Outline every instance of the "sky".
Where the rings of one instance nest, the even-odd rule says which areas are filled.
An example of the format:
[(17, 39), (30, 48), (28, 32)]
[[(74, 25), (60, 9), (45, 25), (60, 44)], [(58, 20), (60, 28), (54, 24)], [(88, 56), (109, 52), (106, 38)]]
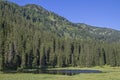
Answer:
[(94, 26), (110, 28), (118, 30), (120, 30), (120, 0), (8, 0), (10, 1), (18, 4), (22, 6), (26, 5), (27, 4), (36, 4), (41, 6), (48, 10), (53, 12), (63, 17), (64, 17), (70, 21), (76, 23), (84, 23)]

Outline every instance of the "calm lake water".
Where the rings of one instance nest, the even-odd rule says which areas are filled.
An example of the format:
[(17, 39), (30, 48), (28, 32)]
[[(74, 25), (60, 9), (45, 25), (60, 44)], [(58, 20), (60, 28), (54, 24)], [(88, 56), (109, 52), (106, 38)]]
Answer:
[(43, 71), (40, 70), (39, 72), (39, 70), (34, 73), (39, 74), (39, 73), (46, 74), (55, 74), (68, 75), (70, 76), (83, 73), (102, 73), (102, 71), (96, 70), (41, 70)]
[[(87, 73), (102, 73), (102, 71), (96, 70), (69, 70), (71, 69), (67, 70), (48, 70), (44, 69), (46, 70), (42, 69), (44, 70), (38, 69), (25, 69), (19, 72), (22, 73), (28, 73), (41, 74), (54, 74), (67, 75), (71, 76), (74, 75), (84, 73), (84, 74)], [(18, 73), (15, 71), (6, 71), (3, 73)]]

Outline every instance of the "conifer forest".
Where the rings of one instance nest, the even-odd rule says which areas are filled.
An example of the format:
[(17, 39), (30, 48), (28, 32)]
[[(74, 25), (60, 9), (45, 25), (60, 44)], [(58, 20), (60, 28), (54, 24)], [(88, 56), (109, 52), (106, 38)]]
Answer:
[(120, 66), (120, 31), (115, 30), (107, 28), (100, 28), (95, 26), (91, 26), (86, 24), (80, 23), (73, 23), (62, 17), (58, 15), (53, 12), (47, 10), (40, 6), (32, 4), (29, 4), (24, 6), (20, 6), (14, 3), (6, 1), (0, 1), (0, 69), (3, 70), (8, 70), (29, 69), (39, 68), (56, 67), (87, 67), (100, 66), (109, 65), (113, 67), (118, 66)]

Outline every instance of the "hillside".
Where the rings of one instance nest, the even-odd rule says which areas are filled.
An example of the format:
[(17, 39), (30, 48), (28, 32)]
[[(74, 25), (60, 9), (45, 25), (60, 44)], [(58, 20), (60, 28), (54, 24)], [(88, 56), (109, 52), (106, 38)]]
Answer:
[[(71, 22), (64, 18), (52, 12), (48, 11), (42, 7), (34, 4), (30, 4), (23, 6), (19, 6), (13, 3), (11, 3), (12, 5), (8, 7), (10, 8), (14, 8), (10, 11), (14, 14), (16, 14), (20, 17), (21, 17), (31, 23), (38, 27), (43, 29), (43, 30), (52, 32), (56, 34), (61, 37), (69, 38), (74, 39), (93, 39), (98, 40), (111, 42), (115, 42), (120, 40), (120, 31), (115, 30), (106, 28), (101, 28), (81, 23), (76, 23), (76, 24)], [(15, 12), (13, 11), (17, 11), (17, 13)], [(9, 2), (8, 4), (10, 5)], [(8, 16), (10, 15), (5, 15)]]
[(115, 30), (106, 28), (100, 28), (81, 23), (73, 23), (62, 17), (52, 12), (48, 11), (42, 7), (38, 6), (34, 4), (29, 4), (24, 6), (20, 6), (14, 3), (9, 2), (5, 1), (0, 1), (0, 61), (1, 69), (4, 70), (9, 70), (7, 69), (14, 70), (28, 68), (34, 68), (53, 67), (57, 67), (78, 66), (84, 67), (99, 66), (107, 65), (114, 66), (120, 66), (120, 42), (119, 44), (120, 36), (120, 31)]
[[(120, 36), (118, 36), (120, 33), (120, 31), (110, 29), (106, 28), (97, 28), (99, 27), (91, 26), (86, 24), (82, 24), (82, 23), (77, 24), (70, 22), (66, 19), (52, 12), (48, 11), (41, 7), (33, 4), (34, 5), (27, 5), (23, 7), (26, 8), (25, 14), (27, 15), (24, 17), (28, 17), (29, 15), (29, 19), (27, 20), (31, 20), (33, 23), (37, 23), (35, 22), (39, 23), (35, 25), (39, 25), (41, 22), (44, 26), (44, 29), (49, 31), (53, 31), (54, 32), (60, 36), (66, 37), (67, 38), (82, 39), (92, 39), (106, 41), (115, 42), (113, 41), (118, 41), (120, 40)], [(46, 22), (45, 23), (45, 24), (42, 23)], [(31, 12), (33, 11), (34, 13)]]
[[(77, 24), (70, 22), (66, 19), (58, 15), (48, 11), (43, 8), (39, 6), (33, 5), (27, 5), (23, 7), (28, 8), (30, 8), (26, 10), (28, 11), (26, 11), (24, 12), (28, 15), (25, 16), (29, 16), (31, 21), (33, 21), (35, 23), (37, 22), (38, 24), (37, 25), (42, 22), (42, 24), (46, 27), (43, 27), (47, 30), (52, 31), (56, 33), (60, 36), (63, 36), (68, 38), (81, 39), (81, 38), (84, 39), (92, 39), (106, 41), (115, 42), (113, 41), (118, 41), (120, 40), (120, 36), (118, 36), (120, 33), (120, 32), (115, 30), (104, 28), (100, 28), (92, 26), (85, 24), (79, 23), (81, 24)], [(34, 13), (28, 13), (31, 12), (32, 9)], [(43, 22), (47, 22), (47, 24), (45, 23), (44, 25)], [(30, 11), (28, 10), (30, 9)]]

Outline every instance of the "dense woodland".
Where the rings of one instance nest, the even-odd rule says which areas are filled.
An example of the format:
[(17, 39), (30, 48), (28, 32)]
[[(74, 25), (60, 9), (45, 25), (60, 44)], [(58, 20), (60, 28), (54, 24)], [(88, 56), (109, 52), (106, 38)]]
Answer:
[[(0, 1), (0, 66), (1, 70), (13, 70), (29, 68), (33, 68), (52, 67), (67, 67), (71, 66), (75, 67), (79, 66), (80, 67), (105, 66), (104, 65), (116, 66), (120, 66), (120, 46), (119, 37), (118, 33), (120, 33), (119, 31), (117, 31), (109, 29), (99, 29), (99, 31), (102, 30), (109, 32), (109, 35), (101, 36), (94, 34), (95, 38), (91, 38), (94, 36), (87, 33), (84, 34), (84, 29), (82, 32), (82, 28), (80, 25), (72, 23), (68, 21), (64, 18), (57, 15), (51, 12), (47, 11), (42, 8), (35, 5), (19, 6), (13, 3), (5, 1)], [(76, 26), (75, 29), (80, 29), (81, 32), (78, 31), (77, 34), (73, 29), (75, 28), (71, 26)], [(110, 36), (110, 31), (113, 36)], [(55, 16), (55, 19), (51, 18)], [(79, 34), (81, 34), (79, 37), (78, 33), (79, 32)], [(69, 31), (66, 30), (69, 29)], [(94, 28), (97, 29), (99, 28)], [(85, 36), (88, 35), (90, 36)]]

